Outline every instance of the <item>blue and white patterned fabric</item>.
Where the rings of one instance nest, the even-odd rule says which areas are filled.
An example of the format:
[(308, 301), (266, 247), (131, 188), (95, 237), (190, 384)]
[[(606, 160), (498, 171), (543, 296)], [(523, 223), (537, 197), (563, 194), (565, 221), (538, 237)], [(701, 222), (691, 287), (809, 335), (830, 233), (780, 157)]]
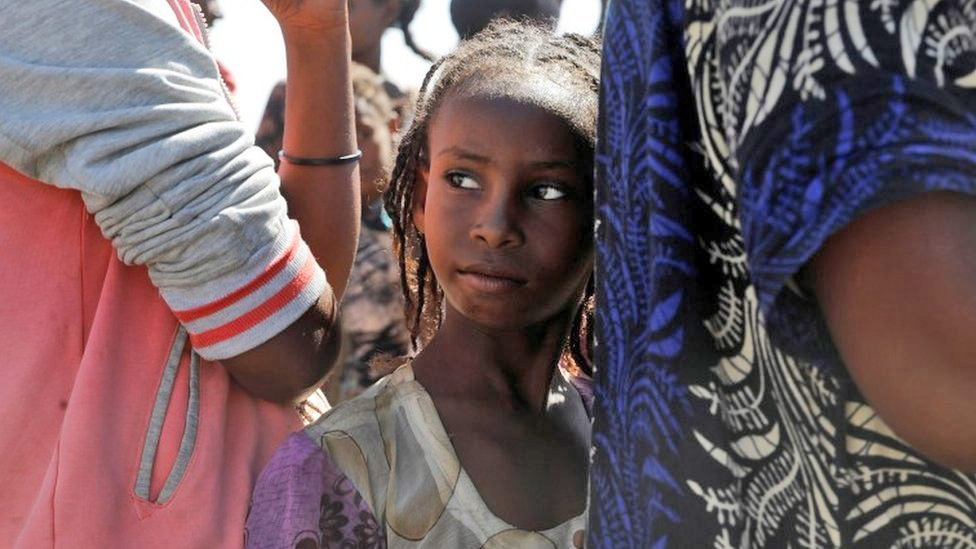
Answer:
[(611, 4), (605, 36), (600, 142), (597, 159), (598, 259), (597, 376), (589, 547), (602, 548), (976, 547), (976, 478), (929, 463), (887, 428), (856, 390), (831, 343), (817, 305), (794, 277), (830, 235), (875, 207), (934, 189), (976, 194), (976, 0), (620, 0)]

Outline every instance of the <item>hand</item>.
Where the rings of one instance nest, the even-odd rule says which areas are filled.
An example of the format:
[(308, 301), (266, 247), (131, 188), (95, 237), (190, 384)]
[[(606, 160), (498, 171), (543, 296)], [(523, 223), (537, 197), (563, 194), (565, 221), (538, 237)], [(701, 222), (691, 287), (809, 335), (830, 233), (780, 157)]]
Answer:
[(333, 31), (339, 29), (345, 31), (348, 25), (348, 13), (347, 0), (262, 0), (286, 34), (290, 31), (301, 32), (308, 32)]

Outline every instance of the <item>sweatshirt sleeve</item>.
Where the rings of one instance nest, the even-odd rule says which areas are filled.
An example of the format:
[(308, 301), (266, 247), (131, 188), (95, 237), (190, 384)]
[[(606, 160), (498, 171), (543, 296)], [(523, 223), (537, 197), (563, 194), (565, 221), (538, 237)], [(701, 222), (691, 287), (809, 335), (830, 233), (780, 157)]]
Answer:
[(28, 176), (58, 187), (78, 190), (97, 224), (127, 265), (145, 265), (160, 294), (188, 330), (197, 353), (211, 361), (234, 356), (263, 343), (300, 317), (327, 288), (326, 276), (299, 235), (297, 223), (289, 219), (271, 159), (256, 147), (225, 96), (214, 58), (199, 41), (179, 28), (172, 10), (164, 0), (32, 0), (28, 2), (6, 2), (0, 14), (0, 160)]

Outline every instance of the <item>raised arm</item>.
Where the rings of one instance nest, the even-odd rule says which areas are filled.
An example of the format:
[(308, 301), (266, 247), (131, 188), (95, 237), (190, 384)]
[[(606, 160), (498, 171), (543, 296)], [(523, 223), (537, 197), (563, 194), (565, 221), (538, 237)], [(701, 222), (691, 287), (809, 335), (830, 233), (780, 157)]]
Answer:
[[(353, 95), (350, 77), (351, 45), (348, 27), (347, 1), (343, 0), (263, 0), (280, 23), (285, 43), (288, 71), (287, 78), (283, 148), (290, 156), (305, 158), (333, 158), (354, 153), (357, 149)], [(358, 241), (360, 213), (359, 172), (357, 162), (330, 166), (307, 166), (281, 161), (279, 172), (291, 215), (300, 222), (304, 238), (327, 273), (336, 296), (342, 296), (349, 275)]]
[[(358, 163), (327, 166), (305, 166), (282, 161), (279, 172), (291, 216), (298, 220), (305, 240), (319, 263), (325, 270), (334, 293), (324, 295), (318, 304), (297, 322), (266, 344), (224, 362), (241, 383), (262, 391), (286, 381), (280, 396), (292, 396), (318, 384), (335, 360), (340, 342), (335, 306), (345, 287), (357, 247), (360, 210)], [(351, 84), (349, 76), (351, 49), (348, 27), (347, 3), (343, 0), (263, 0), (279, 23), (285, 40), (288, 67), (283, 148), (291, 156), (306, 158), (336, 157), (352, 153), (357, 149)], [(267, 366), (286, 362), (297, 375), (292, 381), (281, 377), (282, 372)]]
[[(5, 4), (0, 31), (0, 160), (22, 173), (49, 184), (80, 191), (88, 209), (125, 264), (146, 266), (161, 295), (188, 331), (194, 348), (205, 359), (221, 361), (241, 385), (261, 398), (278, 401), (297, 398), (323, 378), (338, 351), (334, 294), (325, 277), (343, 287), (351, 264), (358, 223), (354, 170), (316, 170), (310, 187), (297, 191), (294, 209), (302, 224), (302, 237), (288, 215), (270, 159), (260, 151), (223, 96), (214, 59), (197, 38), (180, 29), (179, 19), (163, 0), (89, 0), (80, 4), (59, 0), (38, 0)], [(315, 42), (295, 41), (291, 37), (311, 38), (301, 18), (282, 20), (291, 44), (301, 43), (302, 60), (321, 54), (321, 62), (340, 68), (348, 61), (344, 0), (293, 0), (302, 10), (278, 13), (292, 15), (318, 9), (324, 28), (332, 31)], [(318, 121), (317, 146), (325, 151), (350, 145), (351, 130), (334, 120), (352, 120), (350, 97), (326, 91), (321, 109), (332, 114)], [(313, 202), (332, 218), (319, 222), (314, 211), (306, 216), (298, 202)], [(289, 177), (290, 190), (303, 180)], [(328, 271), (324, 272), (312, 256), (317, 255)], [(304, 101), (296, 100), (293, 108), (302, 110)], [(296, 152), (320, 154), (318, 148)]]

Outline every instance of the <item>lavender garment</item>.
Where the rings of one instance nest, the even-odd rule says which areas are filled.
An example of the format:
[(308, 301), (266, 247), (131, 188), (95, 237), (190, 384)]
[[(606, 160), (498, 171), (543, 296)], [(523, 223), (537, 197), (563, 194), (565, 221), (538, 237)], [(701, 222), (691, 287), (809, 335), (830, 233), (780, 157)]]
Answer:
[(384, 538), (379, 535), (377, 522), (367, 505), (348, 479), (321, 448), (303, 432), (297, 432), (284, 442), (259, 478), (252, 501), (252, 508), (259, 511), (250, 514), (245, 527), (246, 547), (256, 549), (310, 549), (352, 546), (366, 548), (380, 548), (386, 546)]
[(593, 380), (592, 378), (580, 375), (582, 376), (569, 376), (568, 381), (579, 394), (586, 412), (589, 417), (592, 417), (592, 410), (594, 395)]

